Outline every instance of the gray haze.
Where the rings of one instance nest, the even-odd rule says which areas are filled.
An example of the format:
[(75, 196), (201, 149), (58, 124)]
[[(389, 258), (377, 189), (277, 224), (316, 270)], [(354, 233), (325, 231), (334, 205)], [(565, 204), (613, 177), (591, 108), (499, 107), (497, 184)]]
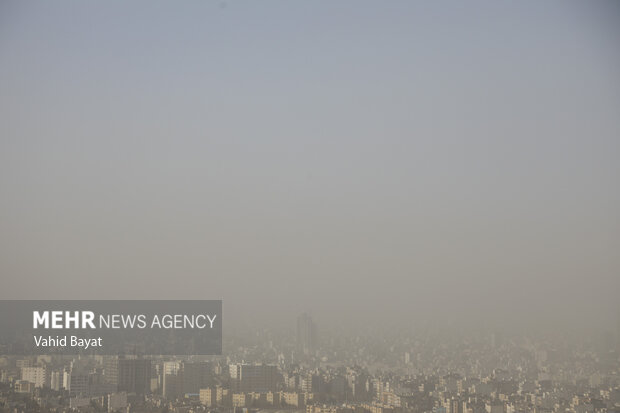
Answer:
[(0, 7), (0, 299), (224, 299), (224, 314), (229, 323), (290, 323), (305, 310), (322, 324), (397, 322), (552, 323), (600, 326), (615, 329), (620, 323), (620, 12), (616, 3), (526, 2), (225, 2), (6, 2)]

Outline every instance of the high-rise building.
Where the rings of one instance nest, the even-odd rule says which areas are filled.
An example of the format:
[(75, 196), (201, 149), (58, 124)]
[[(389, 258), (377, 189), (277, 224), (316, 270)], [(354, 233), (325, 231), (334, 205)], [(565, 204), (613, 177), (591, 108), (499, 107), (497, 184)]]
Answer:
[(53, 371), (50, 376), (50, 386), (52, 390), (56, 391), (60, 391), (63, 387), (63, 376), (64, 372), (59, 370), (57, 371)]
[(297, 320), (297, 347), (298, 351), (306, 355), (310, 355), (313, 354), (317, 347), (317, 329), (316, 325), (308, 314), (304, 313), (299, 316)]
[(21, 379), (28, 382), (32, 383), (36, 387), (41, 388), (39, 387), (49, 386), (47, 370), (45, 367), (21, 367)]
[(168, 361), (163, 363), (162, 379), (162, 394), (164, 398), (172, 400), (181, 395), (182, 391), (181, 362), (177, 361)]
[(276, 365), (261, 365), (239, 364), (229, 365), (231, 381), (231, 388), (233, 392), (267, 392), (276, 390), (278, 379), (278, 370)]
[(184, 362), (182, 367), (183, 383), (183, 394), (199, 394), (200, 389), (208, 386), (211, 375), (211, 365), (207, 362)]
[(118, 390), (130, 393), (143, 394), (148, 394), (150, 391), (151, 365), (151, 360), (145, 359), (118, 359)]
[(103, 364), (104, 370), (103, 369), (104, 378), (105, 382), (114, 386), (118, 386), (118, 368), (119, 360), (118, 356), (104, 356), (103, 360)]
[(463, 413), (467, 411), (465, 402), (461, 400), (452, 398), (454, 399), (449, 399), (449, 408), (448, 413)]
[(64, 387), (68, 390), (71, 397), (78, 396), (90, 396), (89, 377), (89, 373), (81, 368), (71, 368), (70, 370), (65, 372), (64, 377), (65, 385)]

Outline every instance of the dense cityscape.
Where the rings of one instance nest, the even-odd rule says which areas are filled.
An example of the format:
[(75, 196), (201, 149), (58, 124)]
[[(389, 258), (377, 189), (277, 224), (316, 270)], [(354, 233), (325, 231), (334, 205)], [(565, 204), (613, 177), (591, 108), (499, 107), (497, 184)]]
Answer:
[(310, 315), (302, 314), (297, 318), (296, 327), (280, 332), (257, 330), (243, 337), (230, 336), (224, 338), (224, 353), (220, 356), (148, 356), (140, 355), (76, 357), (68, 356), (0, 356), (0, 411), (13, 413), (30, 412), (239, 412), (280, 411), (315, 413), (566, 413), (603, 413), (620, 412), (620, 392), (619, 333), (614, 331), (569, 336), (560, 334), (531, 335), (494, 331), (451, 332), (428, 329), (422, 331), (362, 336), (332, 333), (322, 334)]

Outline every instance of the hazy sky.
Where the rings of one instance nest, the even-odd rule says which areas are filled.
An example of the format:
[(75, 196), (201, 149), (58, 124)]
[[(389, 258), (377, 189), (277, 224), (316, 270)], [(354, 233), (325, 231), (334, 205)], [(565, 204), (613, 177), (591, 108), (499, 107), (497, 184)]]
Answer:
[(264, 316), (292, 323), (298, 312), (307, 311), (324, 323), (366, 319), (427, 320), (570, 319), (619, 324), (620, 309), (620, 5), (612, 2), (461, 2), (339, 1), (117, 2), (113, 1), (35, 2), (3, 1), (0, 5), (0, 266), (2, 299), (222, 298), (228, 319), (247, 322)]

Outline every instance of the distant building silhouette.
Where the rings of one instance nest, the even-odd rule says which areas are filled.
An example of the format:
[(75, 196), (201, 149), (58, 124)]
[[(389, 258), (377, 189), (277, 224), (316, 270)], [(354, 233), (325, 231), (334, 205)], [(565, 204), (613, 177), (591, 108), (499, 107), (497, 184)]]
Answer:
[(299, 316), (297, 320), (297, 348), (299, 352), (308, 355), (312, 354), (317, 348), (317, 329), (316, 325), (308, 314), (304, 313)]
[(150, 394), (151, 359), (119, 359), (118, 362), (117, 378), (118, 386), (118, 390), (142, 395), (143, 394)]

